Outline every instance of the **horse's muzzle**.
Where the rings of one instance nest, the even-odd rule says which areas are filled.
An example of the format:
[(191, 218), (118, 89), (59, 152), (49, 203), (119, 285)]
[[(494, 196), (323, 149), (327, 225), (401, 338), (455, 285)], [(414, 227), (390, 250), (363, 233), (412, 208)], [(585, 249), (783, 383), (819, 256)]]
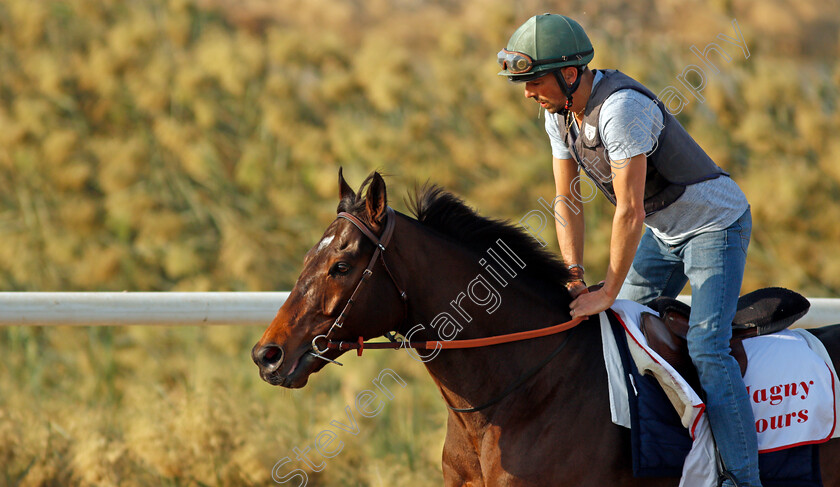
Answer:
[(284, 356), (284, 351), (278, 344), (266, 344), (259, 348), (256, 345), (252, 350), (252, 359), (259, 368), (263, 376), (274, 373), (282, 365)]

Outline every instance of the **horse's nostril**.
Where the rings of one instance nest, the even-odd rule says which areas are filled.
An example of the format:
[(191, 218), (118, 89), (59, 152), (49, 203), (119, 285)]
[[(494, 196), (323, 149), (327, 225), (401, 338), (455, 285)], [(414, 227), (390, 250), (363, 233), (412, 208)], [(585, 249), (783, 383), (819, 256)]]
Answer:
[(280, 346), (273, 344), (267, 344), (258, 350), (254, 358), (256, 363), (267, 372), (272, 372), (279, 368), (283, 360), (283, 350)]
[(273, 363), (279, 361), (282, 357), (282, 353), (281, 349), (277, 348), (270, 348), (266, 350), (266, 351), (263, 357), (265, 363)]

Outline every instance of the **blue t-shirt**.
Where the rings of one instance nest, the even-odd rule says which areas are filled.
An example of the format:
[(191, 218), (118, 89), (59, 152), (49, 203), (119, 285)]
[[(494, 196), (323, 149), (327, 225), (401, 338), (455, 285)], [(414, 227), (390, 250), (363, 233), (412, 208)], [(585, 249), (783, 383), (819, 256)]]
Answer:
[[(646, 217), (645, 223), (665, 244), (674, 245), (701, 233), (726, 229), (740, 217), (749, 206), (746, 197), (737, 184), (730, 177), (723, 176), (688, 186), (682, 196), (667, 207)], [(663, 124), (661, 112), (653, 100), (636, 90), (624, 89), (611, 94), (603, 103), (598, 122), (598, 130), (611, 161), (619, 161), (646, 153), (653, 149)], [(546, 113), (545, 129), (550, 139), (553, 157), (560, 159), (574, 159), (561, 135), (558, 124), (564, 122), (558, 114)], [(593, 82), (593, 88), (604, 75), (597, 70)], [(570, 130), (577, 136), (579, 130), (575, 119)]]

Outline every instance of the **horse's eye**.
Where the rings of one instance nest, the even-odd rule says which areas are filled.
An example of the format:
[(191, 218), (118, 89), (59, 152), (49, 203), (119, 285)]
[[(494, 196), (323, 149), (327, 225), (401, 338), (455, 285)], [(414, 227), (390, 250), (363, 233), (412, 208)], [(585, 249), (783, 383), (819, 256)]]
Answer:
[(347, 262), (339, 261), (333, 265), (331, 270), (331, 274), (345, 274), (350, 271), (350, 266)]

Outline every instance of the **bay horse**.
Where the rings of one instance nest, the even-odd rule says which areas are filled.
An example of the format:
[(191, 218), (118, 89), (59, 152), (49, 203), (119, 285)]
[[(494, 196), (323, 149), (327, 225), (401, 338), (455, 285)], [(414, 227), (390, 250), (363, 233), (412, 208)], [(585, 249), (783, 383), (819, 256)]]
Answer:
[[(569, 323), (570, 296), (564, 284), (571, 278), (562, 260), (541, 248), (537, 241), (515, 225), (479, 216), (458, 198), (434, 185), (415, 192), (409, 203), (415, 218), (389, 210), (384, 179), (374, 171), (355, 193), (339, 172), (339, 217), (328, 226), (321, 240), (305, 255), (302, 273), (282, 307), (251, 352), (265, 382), (287, 388), (305, 387), (309, 377), (346, 351), (325, 346), (329, 340), (365, 341), (394, 331), (418, 341), (477, 339)], [(678, 486), (679, 478), (633, 478), (628, 430), (610, 422), (609, 396), (597, 315), (568, 330), (539, 338), (475, 348), (417, 352), (450, 409), (442, 458), (443, 475), (446, 486), (488, 486), (651, 487)], [(822, 474), (826, 486), (840, 486), (840, 441), (832, 440), (820, 446)], [(840, 358), (840, 325), (812, 330), (824, 343), (835, 362)]]

